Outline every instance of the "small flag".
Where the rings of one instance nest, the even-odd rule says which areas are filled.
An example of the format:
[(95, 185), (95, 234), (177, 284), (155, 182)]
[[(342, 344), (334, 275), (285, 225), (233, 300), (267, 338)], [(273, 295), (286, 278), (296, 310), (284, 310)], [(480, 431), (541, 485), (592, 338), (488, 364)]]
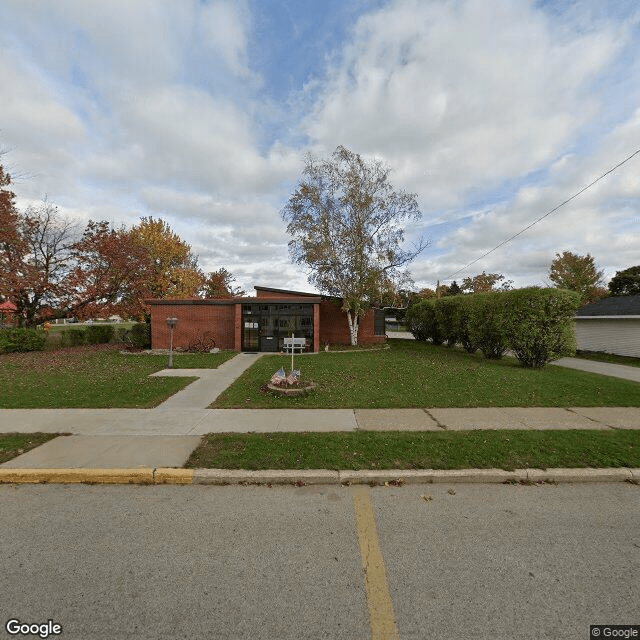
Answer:
[(282, 382), (286, 379), (286, 375), (284, 370), (282, 367), (272, 376), (271, 381), (272, 384), (277, 384)]
[(286, 379), (287, 383), (287, 384), (291, 385), (299, 381), (300, 379), (300, 370), (293, 370)]

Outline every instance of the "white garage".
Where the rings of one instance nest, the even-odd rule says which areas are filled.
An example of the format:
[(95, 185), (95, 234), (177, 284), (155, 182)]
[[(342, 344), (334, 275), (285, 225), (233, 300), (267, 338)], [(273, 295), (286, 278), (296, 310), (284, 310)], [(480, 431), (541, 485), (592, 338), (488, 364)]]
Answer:
[(609, 297), (583, 307), (578, 310), (575, 316), (575, 322), (577, 346), (578, 351), (593, 351), (640, 358), (640, 295)]

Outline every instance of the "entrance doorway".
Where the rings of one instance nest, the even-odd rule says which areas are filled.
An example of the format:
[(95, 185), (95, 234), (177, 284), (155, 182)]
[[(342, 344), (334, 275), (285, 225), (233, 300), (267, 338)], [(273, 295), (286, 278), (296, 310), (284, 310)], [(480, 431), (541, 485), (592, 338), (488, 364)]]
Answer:
[(275, 303), (265, 304), (253, 303), (243, 305), (243, 335), (242, 339), (243, 351), (254, 351), (275, 352), (282, 351), (285, 337), (305, 338), (309, 349), (313, 350), (314, 329), (313, 318), (313, 304), (297, 304)]

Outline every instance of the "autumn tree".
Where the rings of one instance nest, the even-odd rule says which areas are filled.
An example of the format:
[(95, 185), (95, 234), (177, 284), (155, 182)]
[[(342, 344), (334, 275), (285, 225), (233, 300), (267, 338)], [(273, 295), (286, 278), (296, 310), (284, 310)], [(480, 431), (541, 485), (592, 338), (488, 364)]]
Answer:
[(389, 169), (377, 160), (367, 161), (340, 145), (329, 159), (318, 159), (308, 154), (300, 183), (281, 212), (290, 235), (289, 250), (294, 261), (311, 269), (309, 281), (322, 292), (340, 298), (348, 322), (351, 344), (357, 344), (360, 320), (373, 305), (379, 290), (379, 284), (387, 279), (398, 280), (405, 272), (403, 268), (428, 245), (422, 240), (411, 250), (403, 249), (404, 231), (402, 223), (420, 220), (416, 195), (393, 189), (389, 181)]
[(202, 286), (201, 293), (204, 298), (228, 298), (245, 295), (245, 291), (234, 285), (235, 278), (226, 268), (222, 267), (216, 271), (208, 274)]
[(197, 264), (197, 258), (192, 254), (190, 245), (182, 240), (162, 219), (155, 219), (151, 217), (143, 217), (139, 223), (131, 229), (129, 233), (133, 242), (146, 250), (150, 260), (149, 267), (144, 276), (146, 289), (150, 298), (185, 298), (196, 297), (205, 279)]
[(22, 239), (18, 231), (20, 219), (15, 206), (15, 194), (10, 190), (11, 180), (10, 175), (6, 173), (0, 164), (0, 291), (5, 299), (14, 287), (14, 275), (13, 265), (18, 262), (18, 257), (25, 251), (22, 246)]
[(145, 311), (144, 299), (150, 296), (146, 287), (147, 273), (153, 266), (148, 252), (144, 246), (134, 241), (130, 233), (123, 227), (115, 229), (106, 221), (97, 222), (89, 221), (82, 237), (73, 247), (74, 267), (69, 277), (70, 286), (66, 301), (66, 307), (69, 313), (83, 319), (103, 315), (119, 314), (123, 317), (141, 317)]
[(549, 279), (559, 288), (575, 291), (579, 294), (582, 304), (592, 302), (606, 295), (606, 291), (603, 287), (603, 271), (597, 269), (593, 257), (589, 254), (581, 256), (570, 251), (565, 251), (561, 254), (557, 253), (550, 266)]
[(630, 267), (621, 271), (617, 271), (615, 275), (609, 283), (608, 288), (611, 294), (617, 296), (640, 295), (640, 265), (636, 266)]
[[(512, 280), (506, 280), (504, 275), (495, 273), (489, 274), (483, 271), (482, 273), (472, 277), (465, 277), (460, 288), (462, 292), (475, 293), (485, 293), (495, 291), (503, 291), (511, 289), (513, 284)], [(497, 285), (502, 282), (500, 286)]]
[(116, 313), (125, 317), (143, 317), (150, 312), (145, 300), (153, 298), (189, 298), (197, 296), (204, 281), (204, 276), (197, 265), (197, 259), (192, 255), (190, 246), (174, 233), (164, 221), (151, 218), (142, 218), (139, 224), (128, 230), (124, 227), (115, 230), (106, 221), (89, 223), (80, 241), (74, 245), (74, 269), (71, 276), (72, 290), (69, 297), (68, 309), (79, 317), (91, 317), (99, 314)]

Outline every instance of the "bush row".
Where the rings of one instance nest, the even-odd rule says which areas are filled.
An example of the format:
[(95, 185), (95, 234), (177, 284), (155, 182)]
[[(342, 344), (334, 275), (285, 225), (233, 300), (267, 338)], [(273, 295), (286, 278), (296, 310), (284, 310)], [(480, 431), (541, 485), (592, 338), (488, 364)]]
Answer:
[(61, 346), (79, 346), (87, 344), (106, 344), (111, 342), (120, 343), (124, 343), (142, 349), (150, 347), (151, 341), (150, 326), (146, 323), (137, 323), (130, 329), (120, 327), (116, 329), (113, 325), (93, 325), (83, 328), (68, 329), (61, 332)]
[(5, 328), (0, 330), (0, 353), (26, 352), (31, 351), (39, 351), (44, 349), (47, 339), (46, 333), (41, 330), (22, 328)]
[(470, 353), (480, 350), (486, 358), (498, 359), (508, 350), (513, 351), (523, 367), (538, 368), (555, 359), (575, 353), (575, 335), (572, 319), (580, 304), (579, 296), (574, 292), (552, 288), (543, 289), (534, 287), (509, 291), (467, 295), (461, 295), (425, 300), (409, 307), (406, 317), (408, 327), (417, 340), (430, 340), (435, 345), (446, 343), (449, 347), (459, 343)]

